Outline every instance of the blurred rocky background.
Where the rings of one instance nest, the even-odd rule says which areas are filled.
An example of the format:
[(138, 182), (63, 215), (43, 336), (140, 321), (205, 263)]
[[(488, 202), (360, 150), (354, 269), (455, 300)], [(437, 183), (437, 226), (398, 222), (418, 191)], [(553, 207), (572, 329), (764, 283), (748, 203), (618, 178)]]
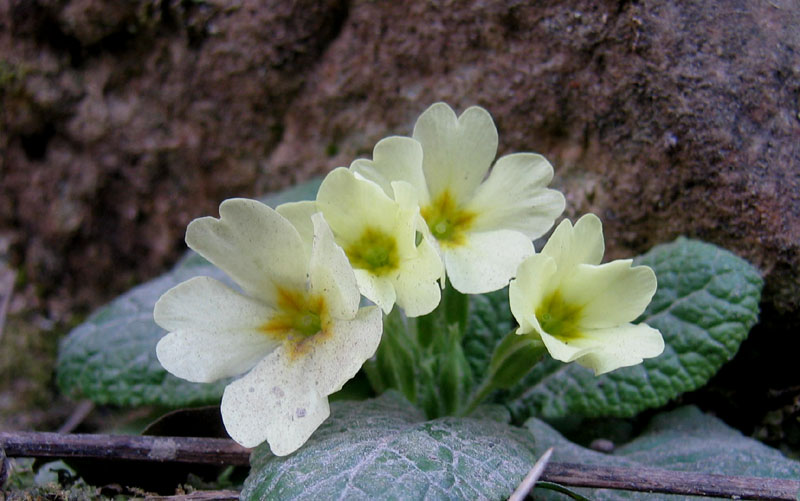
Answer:
[(685, 234), (729, 249), (760, 267), (766, 280), (761, 321), (735, 360), (702, 392), (685, 397), (770, 443), (800, 443), (800, 372), (797, 368), (800, 315), (800, 6), (794, 0), (654, 1), (453, 1), (449, 2), (221, 0), (0, 0), (0, 264), (16, 276), (0, 345), (0, 427), (54, 429), (70, 411), (69, 404), (51, 405), (56, 393), (50, 378), (57, 339), (91, 310), (134, 285), (167, 269), (184, 252), (183, 233), (190, 219), (215, 213), (222, 198), (255, 195), (282, 188), (369, 154), (376, 141), (389, 134), (410, 134), (415, 119), (429, 104), (443, 99), (459, 111), (476, 103), (496, 117), (501, 153), (536, 150), (549, 158), (557, 171), (554, 185), (566, 193), (569, 218), (592, 210), (604, 220), (609, 258), (629, 257)]

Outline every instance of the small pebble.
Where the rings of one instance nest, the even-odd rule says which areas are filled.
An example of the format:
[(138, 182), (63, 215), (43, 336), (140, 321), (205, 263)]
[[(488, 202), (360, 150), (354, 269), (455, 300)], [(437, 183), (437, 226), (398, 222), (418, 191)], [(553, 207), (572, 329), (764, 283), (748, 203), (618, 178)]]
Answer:
[(593, 440), (590, 444), (590, 448), (596, 451), (604, 453), (611, 453), (615, 448), (614, 444), (611, 440), (600, 438)]

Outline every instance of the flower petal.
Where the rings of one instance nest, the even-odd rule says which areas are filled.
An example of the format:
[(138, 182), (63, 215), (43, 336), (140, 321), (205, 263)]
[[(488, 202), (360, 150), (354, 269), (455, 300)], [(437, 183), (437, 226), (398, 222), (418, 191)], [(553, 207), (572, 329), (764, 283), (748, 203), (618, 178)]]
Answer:
[(366, 227), (370, 227), (390, 234), (394, 228), (397, 205), (377, 184), (357, 176), (346, 168), (337, 168), (329, 173), (321, 184), (317, 198), (317, 204), (334, 233), (337, 241), (340, 245), (345, 246), (361, 238)]
[(353, 320), (336, 322), (332, 327), (331, 336), (322, 343), (310, 363), (313, 367), (312, 372), (317, 375), (315, 383), (319, 391), (328, 395), (339, 391), (346, 382), (356, 375), (365, 361), (374, 355), (381, 340), (383, 325), (383, 317), (380, 310), (376, 307), (366, 307), (360, 309)]
[(402, 262), (394, 283), (397, 304), (402, 307), (407, 317), (417, 317), (431, 312), (439, 304), (441, 296), (441, 288), (437, 281), (443, 275), (443, 264), (438, 253), (430, 242), (423, 238), (417, 249), (417, 254), (415, 258)]
[(298, 232), (289, 221), (261, 202), (245, 199), (228, 199), (220, 205), (220, 219), (205, 217), (192, 221), (187, 228), (186, 244), (225, 272), (249, 294), (271, 304), (275, 304), (276, 285), (291, 289), (301, 289), (305, 287), (308, 258)]
[(517, 270), (516, 277), (509, 285), (509, 300), (511, 312), (519, 325), (518, 334), (524, 334), (534, 331), (538, 332), (542, 330), (535, 314), (536, 308), (550, 292), (547, 287), (551, 284), (551, 278), (556, 274), (556, 262), (548, 256), (541, 254), (534, 254), (524, 260)]
[(260, 326), (269, 320), (274, 313), (272, 309), (257, 301), (242, 295), (216, 280), (206, 277), (197, 277), (180, 284), (166, 292), (155, 305), (154, 316), (156, 323), (171, 332), (159, 341), (156, 350), (157, 357), (164, 368), (175, 376), (194, 382), (209, 382), (247, 372), (260, 360), (274, 349), (279, 343), (260, 330)]
[(314, 232), (314, 227), (311, 220), (311, 216), (319, 211), (319, 209), (314, 201), (303, 201), (299, 202), (292, 202), (279, 205), (275, 210), (292, 224), (299, 233), (307, 255), (311, 256), (311, 251)]
[(453, 287), (460, 292), (470, 294), (486, 293), (505, 287), (514, 276), (519, 265), (523, 260), (534, 253), (533, 243), (525, 235), (517, 231), (507, 230), (495, 230), (497, 231), (469, 233), (465, 245), (443, 248), (446, 270)]
[(391, 185), (393, 181), (405, 181), (413, 187), (419, 201), (423, 204), (428, 202), (429, 198), (427, 186), (422, 167), (423, 152), (421, 144), (414, 139), (400, 136), (395, 136), (381, 139), (373, 149), (373, 160), (359, 159), (354, 161), (350, 166), (350, 170), (379, 185), (387, 195), (396, 198)]
[(649, 358), (657, 356), (663, 352), (664, 342), (660, 331), (645, 324), (623, 324), (612, 328), (588, 330), (582, 331), (580, 336), (567, 339), (558, 338), (542, 332), (542, 338), (551, 356), (556, 359), (565, 362), (575, 361), (581, 365), (593, 369), (597, 375), (611, 371), (621, 367), (635, 365), (642, 362), (644, 358)]
[(552, 166), (540, 155), (529, 153), (519, 153), (501, 157), (493, 168), (487, 180), (478, 187), (472, 200), (466, 205), (465, 210), (478, 215), (473, 225), (474, 231), (485, 231), (495, 229), (510, 229), (522, 232), (530, 239), (538, 238), (547, 232), (565, 208), (565, 198), (559, 191), (545, 188), (553, 176)]
[(305, 364), (293, 360), (285, 346), (281, 346), (265, 358), (246, 375), (226, 387), (221, 402), (221, 411), (224, 425), (231, 438), (245, 447), (254, 447), (267, 440), (274, 454), (281, 456), (295, 451), (306, 442), (311, 435), (330, 414), (327, 397), (319, 393), (313, 383), (314, 374), (307, 373)]
[(381, 308), (386, 314), (390, 313), (396, 301), (396, 293), (394, 284), (390, 278), (386, 276), (377, 276), (364, 269), (354, 269), (354, 272), (360, 293), (365, 297)]
[(541, 252), (554, 258), (557, 264), (559, 281), (564, 278), (566, 274), (571, 273), (578, 264), (600, 264), (604, 251), (604, 243), (602, 229), (602, 224), (598, 217), (593, 214), (586, 214), (577, 221), (574, 228), (569, 220), (563, 220), (549, 238)]
[(297, 450), (329, 415), (327, 396), (339, 390), (345, 382), (354, 376), (366, 360), (374, 354), (380, 341), (382, 327), (380, 310), (371, 307), (361, 309), (354, 320), (334, 323), (329, 334), (323, 337), (309, 339), (308, 351), (292, 355), (289, 345), (283, 345), (270, 354), (249, 373), (226, 388), (222, 399), (221, 410), (226, 429), (234, 440), (246, 447), (253, 447), (267, 440), (274, 455), (286, 455)]
[(462, 203), (470, 198), (485, 176), (496, 154), (498, 139), (497, 131), (489, 113), (481, 107), (470, 107), (457, 118), (453, 110), (446, 103), (437, 103), (429, 107), (418, 119), (412, 136), (422, 144), (423, 152), (423, 169), (427, 183), (430, 198), (435, 199), (446, 190), (458, 203)]
[(601, 265), (578, 265), (575, 271), (562, 282), (561, 290), (564, 300), (571, 304), (581, 305), (581, 327), (594, 329), (611, 327), (631, 322), (643, 313), (655, 293), (657, 287), (655, 274), (651, 268), (645, 266), (631, 267), (632, 260), (619, 260)]
[(335, 243), (333, 235), (322, 214), (318, 213), (310, 217), (313, 223), (314, 239), (309, 268), (311, 291), (324, 297), (330, 315), (336, 319), (352, 319), (356, 315), (361, 297), (357, 286), (356, 279), (347, 257), (342, 249)]
[(397, 205), (397, 212), (395, 218), (395, 224), (392, 233), (395, 237), (399, 258), (403, 259), (416, 258), (417, 254), (416, 234), (422, 227), (427, 228), (425, 221), (420, 215), (420, 209), (417, 196), (416, 191), (409, 183), (401, 181), (393, 181), (391, 185)]
[(596, 348), (596, 344), (583, 342), (583, 339), (564, 339), (553, 336), (541, 329), (537, 330), (551, 357), (555, 359), (566, 363), (571, 362), (587, 354)]
[(595, 374), (599, 375), (619, 368), (639, 364), (646, 358), (650, 358), (660, 355), (663, 351), (665, 346), (661, 332), (645, 324), (625, 324), (613, 328), (590, 331), (586, 333), (595, 344), (595, 348), (574, 360), (579, 364), (594, 370)]

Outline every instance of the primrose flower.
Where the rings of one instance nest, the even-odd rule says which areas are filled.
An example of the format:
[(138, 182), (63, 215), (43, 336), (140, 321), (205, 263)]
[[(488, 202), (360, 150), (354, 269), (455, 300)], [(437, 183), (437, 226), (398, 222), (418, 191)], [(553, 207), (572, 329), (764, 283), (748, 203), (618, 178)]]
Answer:
[(363, 295), (379, 306), (388, 314), (396, 302), (408, 317), (415, 317), (429, 313), (440, 303), (441, 289), (437, 281), (443, 274), (443, 264), (433, 245), (424, 237), (417, 244), (417, 233), (424, 225), (419, 216), (419, 207), (413, 187), (402, 181), (392, 183), (394, 199), (390, 198), (378, 185), (361, 177), (345, 168), (339, 168), (330, 172), (322, 182), (315, 202), (298, 202), (281, 205), (276, 209), (295, 224), (308, 242), (310, 234), (310, 216), (319, 210), (331, 227), (336, 241), (344, 250), (354, 270), (359, 289)]
[(575, 361), (601, 374), (622, 367), (638, 364), (645, 358), (655, 357), (663, 352), (664, 342), (660, 332), (646, 324), (631, 324), (645, 310), (657, 288), (655, 273), (647, 266), (632, 267), (632, 260), (619, 260), (600, 265), (605, 250), (601, 222), (594, 214), (587, 214), (578, 220), (574, 227), (568, 220), (562, 221), (539, 254), (532, 255), (521, 264), (516, 277), (510, 284), (509, 293), (511, 310), (519, 325), (517, 334), (529, 334), (540, 337), (552, 357), (563, 362)]
[(447, 104), (435, 103), (417, 119), (412, 138), (390, 137), (379, 142), (374, 149), (373, 160), (356, 160), (350, 169), (379, 184), (392, 196), (392, 181), (406, 181), (414, 187), (430, 236), (435, 239), (453, 287), (463, 293), (484, 293), (505, 287), (522, 261), (534, 252), (532, 241), (547, 232), (565, 208), (565, 198), (559, 191), (545, 188), (553, 178), (553, 168), (542, 156), (530, 153), (509, 154), (500, 158), (486, 178), (497, 151), (498, 141), (497, 131), (489, 113), (481, 107), (469, 107), (459, 118)]
[(275, 455), (285, 455), (297, 450), (329, 415), (328, 395), (339, 390), (377, 350), (382, 330), (380, 309), (373, 307), (359, 309), (360, 297), (353, 272), (342, 249), (337, 246), (324, 219), (318, 214), (312, 218), (313, 243), (306, 247), (294, 226), (271, 208), (255, 200), (231, 199), (220, 204), (220, 218), (205, 217), (193, 221), (187, 229), (186, 244), (231, 276), (244, 293), (239, 292), (209, 277), (198, 277), (182, 283), (165, 293), (155, 305), (154, 320), (169, 332), (157, 345), (157, 358), (168, 372), (192, 382), (208, 382), (244, 374), (225, 388), (221, 405), (222, 419), (230, 436), (245, 447), (253, 447), (266, 440)]

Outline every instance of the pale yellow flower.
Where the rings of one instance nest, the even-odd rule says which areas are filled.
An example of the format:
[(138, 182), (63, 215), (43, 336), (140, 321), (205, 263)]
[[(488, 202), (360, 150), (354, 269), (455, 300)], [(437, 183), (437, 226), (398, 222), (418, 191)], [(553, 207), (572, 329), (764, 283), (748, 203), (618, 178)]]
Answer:
[(359, 309), (360, 296), (352, 270), (342, 249), (337, 246), (324, 219), (318, 214), (312, 220), (313, 245), (304, 245), (296, 228), (271, 208), (255, 200), (233, 199), (221, 203), (219, 219), (208, 217), (195, 220), (187, 228), (186, 244), (228, 274), (241, 287), (243, 294), (209, 277), (197, 277), (166, 291), (154, 308), (155, 321), (169, 332), (157, 345), (157, 357), (165, 369), (176, 376), (194, 382), (211, 382), (222, 378), (243, 375), (225, 388), (221, 408), (224, 424), (231, 437), (247, 448), (267, 441), (275, 455), (286, 455), (299, 448), (329, 415), (327, 396), (339, 390), (376, 351), (383, 330), (380, 310), (374, 307)]
[(315, 202), (298, 202), (281, 205), (276, 209), (301, 229), (305, 241), (309, 241), (311, 215), (319, 211), (331, 227), (336, 241), (344, 250), (354, 270), (359, 289), (364, 296), (379, 306), (388, 314), (396, 302), (408, 317), (415, 317), (429, 313), (439, 304), (441, 291), (437, 281), (443, 274), (442, 263), (435, 249), (428, 239), (422, 238), (417, 242), (418, 233), (424, 225), (419, 216), (419, 206), (413, 188), (406, 182), (392, 182), (394, 199), (390, 198), (378, 185), (359, 176), (345, 168), (338, 168), (328, 174), (321, 185)]
[(601, 222), (594, 214), (588, 214), (579, 219), (574, 227), (567, 219), (560, 223), (541, 252), (526, 259), (520, 266), (516, 278), (510, 283), (509, 294), (511, 310), (519, 325), (518, 334), (540, 336), (552, 357), (563, 362), (576, 362), (601, 374), (622, 367), (638, 364), (645, 358), (655, 357), (663, 352), (664, 342), (660, 332), (643, 323), (637, 324), (630, 323), (644, 312), (656, 290), (656, 278), (652, 269), (646, 266), (632, 267), (632, 260), (619, 260), (600, 265), (604, 252), (604, 245)]
[(464, 293), (483, 293), (499, 289), (507, 285), (521, 262), (534, 252), (532, 240), (545, 234), (564, 210), (565, 200), (560, 192), (546, 188), (553, 176), (552, 166), (539, 154), (519, 153), (502, 156), (489, 171), (496, 154), (498, 142), (497, 131), (489, 113), (481, 107), (469, 107), (459, 118), (445, 103), (436, 103), (429, 108), (417, 119), (412, 138), (388, 137), (376, 145), (372, 160), (356, 160), (350, 169), (381, 185), (388, 195), (393, 195), (392, 182), (405, 181), (414, 187), (422, 215), (444, 261), (447, 274), (454, 288)]

